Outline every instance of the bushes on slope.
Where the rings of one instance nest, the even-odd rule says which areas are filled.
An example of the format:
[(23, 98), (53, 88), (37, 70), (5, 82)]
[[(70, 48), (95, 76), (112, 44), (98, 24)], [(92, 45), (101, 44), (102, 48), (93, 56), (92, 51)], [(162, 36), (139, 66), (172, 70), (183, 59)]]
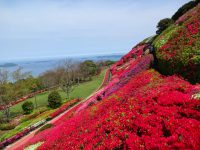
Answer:
[(199, 0), (195, 0), (197, 1), (191, 1), (185, 4), (181, 7), (180, 7), (176, 13), (172, 16), (172, 19), (175, 21), (189, 10), (195, 7), (199, 2)]
[(45, 141), (45, 143), (39, 147), (39, 150), (48, 149), (61, 149), (65, 148), (74, 149), (153, 149), (199, 149), (200, 145), (199, 141), (200, 137), (199, 131), (200, 123), (199, 119), (200, 115), (197, 109), (196, 109), (199, 104), (199, 100), (193, 99), (191, 98), (194, 87), (187, 82), (175, 76), (167, 77), (163, 77), (153, 70), (145, 71), (138, 74), (133, 78), (122, 88), (103, 100), (85, 110), (84, 113), (77, 114), (77, 115), (56, 127), (51, 130), (38, 134), (35, 138), (31, 140), (29, 144), (37, 143), (39, 141)]
[[(183, 20), (182, 24), (177, 25), (173, 25), (166, 30), (159, 36), (157, 38), (154, 42), (154, 45), (156, 49), (156, 56), (158, 60), (158, 68), (160, 72), (166, 75), (179, 74), (193, 83), (198, 82), (200, 82), (200, 27), (200, 13), (196, 13), (200, 11), (200, 5), (199, 5), (191, 11), (185, 14), (185, 17), (188, 19), (183, 19)], [(190, 15), (190, 18), (186, 17)], [(170, 31), (166, 32), (168, 29)]]

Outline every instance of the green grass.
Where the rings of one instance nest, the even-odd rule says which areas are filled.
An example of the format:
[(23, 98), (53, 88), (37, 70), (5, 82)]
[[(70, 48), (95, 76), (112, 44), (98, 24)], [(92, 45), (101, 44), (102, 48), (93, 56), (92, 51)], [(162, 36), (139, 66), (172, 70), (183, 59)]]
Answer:
[[(79, 98), (85, 99), (86, 98), (96, 90), (101, 84), (104, 78), (104, 73), (105, 75), (106, 70), (103, 70), (99, 75), (92, 77), (92, 80), (87, 82), (81, 83), (79, 85), (75, 86), (73, 91), (72, 91), (70, 95), (70, 99)], [(43, 92), (45, 93), (38, 94), (36, 97), (36, 99), (38, 107), (46, 107), (48, 103), (48, 96), (49, 92)], [(22, 102), (20, 103), (15, 105), (10, 108), (10, 112), (12, 117), (16, 116), (23, 113), (22, 107), (21, 107), (24, 102)], [(58, 90), (63, 100), (63, 102), (67, 101), (66, 96), (67, 98), (66, 93), (65, 93), (60, 89)], [(35, 106), (35, 97), (28, 99), (25, 101), (30, 101), (34, 103)], [(0, 112), (0, 116), (2, 115)]]
[(101, 84), (104, 78), (104, 77), (106, 70), (104, 70), (97, 76), (93, 77), (93, 79), (92, 80), (88, 82), (82, 83), (73, 90), (70, 97), (71, 99), (74, 98), (81, 98), (85, 99), (86, 98), (94, 92)]

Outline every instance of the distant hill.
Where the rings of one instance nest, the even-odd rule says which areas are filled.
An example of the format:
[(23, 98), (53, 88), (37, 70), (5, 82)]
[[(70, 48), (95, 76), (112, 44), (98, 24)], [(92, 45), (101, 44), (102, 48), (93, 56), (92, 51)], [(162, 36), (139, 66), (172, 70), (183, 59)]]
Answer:
[(12, 67), (19, 66), (17, 64), (13, 63), (6, 63), (4, 64), (0, 64), (0, 67), (4, 68), (8, 67)]

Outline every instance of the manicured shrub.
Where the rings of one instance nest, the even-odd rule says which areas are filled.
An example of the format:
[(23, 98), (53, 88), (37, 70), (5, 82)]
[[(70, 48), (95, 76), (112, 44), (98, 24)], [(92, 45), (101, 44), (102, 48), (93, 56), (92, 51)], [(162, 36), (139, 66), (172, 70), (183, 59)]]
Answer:
[(173, 20), (169, 18), (165, 18), (165, 19), (160, 20), (157, 26), (158, 31), (157, 29), (156, 33), (159, 34), (160, 34), (171, 25), (172, 25), (174, 21)]
[(53, 124), (49, 123), (50, 124), (47, 124), (41, 127), (35, 134), (37, 134), (43, 131), (52, 127), (53, 127)]
[(61, 101), (62, 103), (60, 94), (56, 91), (52, 91), (49, 95), (48, 97), (48, 101), (49, 107), (54, 109), (59, 107), (60, 105), (61, 107)]
[(23, 103), (22, 108), (25, 114), (29, 114), (33, 112), (34, 108), (34, 104), (31, 102), (27, 101)]

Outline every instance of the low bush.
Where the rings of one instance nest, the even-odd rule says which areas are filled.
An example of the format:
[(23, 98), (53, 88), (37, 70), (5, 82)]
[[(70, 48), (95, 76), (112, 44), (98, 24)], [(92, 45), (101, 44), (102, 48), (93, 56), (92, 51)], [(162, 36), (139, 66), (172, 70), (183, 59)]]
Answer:
[(4, 124), (0, 124), (0, 130), (10, 130), (15, 128), (16, 126), (16, 124), (10, 123), (2, 123)]
[(37, 117), (40, 113), (39, 111), (35, 111), (34, 113), (24, 116), (20, 121), (21, 123), (29, 120)]
[(47, 124), (45, 125), (38, 130), (35, 134), (37, 134), (43, 131), (52, 127), (53, 127), (53, 124)]
[(33, 112), (34, 108), (34, 106), (32, 102), (27, 101), (23, 103), (22, 108), (25, 114), (29, 114)]

